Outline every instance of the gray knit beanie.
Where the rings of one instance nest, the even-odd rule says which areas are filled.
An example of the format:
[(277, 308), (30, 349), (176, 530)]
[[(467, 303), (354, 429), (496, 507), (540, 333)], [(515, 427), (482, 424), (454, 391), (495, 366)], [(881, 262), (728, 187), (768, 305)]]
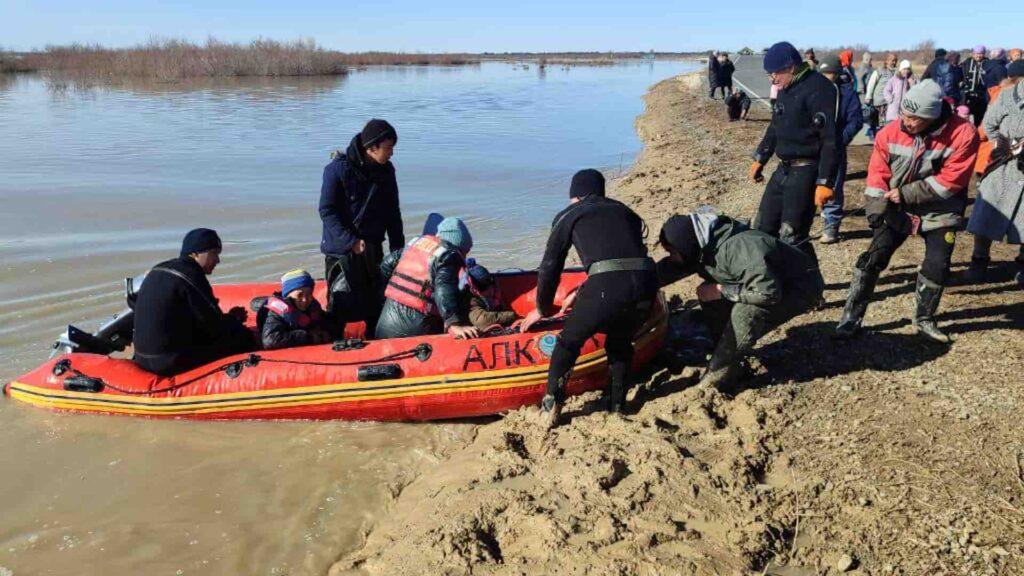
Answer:
[(462, 220), (456, 217), (447, 217), (438, 224), (437, 233), (437, 237), (457, 247), (464, 255), (469, 253), (473, 245), (473, 239), (468, 229)]
[(931, 120), (937, 119), (941, 115), (943, 98), (943, 92), (941, 88), (934, 80), (924, 80), (907, 91), (903, 98), (901, 105), (901, 111), (908, 115)]

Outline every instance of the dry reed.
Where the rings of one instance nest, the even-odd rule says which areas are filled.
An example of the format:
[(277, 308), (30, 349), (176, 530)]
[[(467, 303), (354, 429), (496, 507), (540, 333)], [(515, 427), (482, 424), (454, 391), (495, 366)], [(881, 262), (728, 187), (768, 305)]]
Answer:
[(35, 66), (56, 75), (95, 81), (114, 81), (124, 78), (148, 78), (164, 80), (205, 77), (284, 76), (340, 75), (357, 66), (382, 65), (468, 64), (480, 61), (468, 55), (446, 54), (407, 54), (374, 52), (349, 54), (322, 49), (312, 40), (300, 40), (288, 42), (260, 39), (244, 44), (225, 42), (210, 38), (203, 45), (183, 40), (154, 40), (136, 47), (113, 49), (97, 45), (75, 44), (67, 46), (50, 46), (44, 51), (24, 56)]

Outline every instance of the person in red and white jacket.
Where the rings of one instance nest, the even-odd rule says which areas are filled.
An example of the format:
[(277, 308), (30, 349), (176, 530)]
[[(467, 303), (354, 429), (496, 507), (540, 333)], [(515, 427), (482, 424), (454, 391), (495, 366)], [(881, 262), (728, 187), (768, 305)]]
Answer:
[(948, 275), (957, 231), (961, 229), (967, 202), (967, 191), (979, 145), (979, 138), (974, 126), (956, 115), (945, 100), (940, 86), (932, 80), (925, 80), (907, 92), (900, 105), (900, 121), (888, 124), (877, 134), (868, 170), (865, 211), (874, 236), (869, 247), (857, 260), (842, 318), (836, 329), (836, 338), (849, 338), (858, 332), (880, 273), (887, 267), (894, 252), (912, 235), (920, 235), (925, 242), (925, 258), (917, 278), (914, 325), (919, 334), (943, 343), (950, 343), (949, 337), (938, 328), (934, 319)]

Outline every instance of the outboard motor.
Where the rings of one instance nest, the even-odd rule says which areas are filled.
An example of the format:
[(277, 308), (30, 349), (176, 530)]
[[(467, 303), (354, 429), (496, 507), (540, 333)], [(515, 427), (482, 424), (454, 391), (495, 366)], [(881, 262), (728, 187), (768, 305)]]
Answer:
[(58, 340), (54, 343), (51, 358), (61, 354), (77, 352), (108, 355), (114, 352), (124, 351), (126, 347), (132, 343), (134, 328), (134, 307), (137, 297), (137, 293), (145, 278), (145, 274), (132, 278), (126, 278), (124, 282), (126, 300), (128, 307), (100, 326), (99, 330), (93, 334), (69, 324), (67, 330), (59, 336)]

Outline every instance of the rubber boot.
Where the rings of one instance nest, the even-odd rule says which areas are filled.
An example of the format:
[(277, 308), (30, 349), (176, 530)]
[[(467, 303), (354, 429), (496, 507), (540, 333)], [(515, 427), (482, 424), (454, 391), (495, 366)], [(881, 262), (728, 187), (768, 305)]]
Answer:
[(546, 391), (541, 403), (541, 408), (544, 418), (544, 429), (550, 430), (557, 426), (566, 394), (567, 385), (571, 377), (579, 352), (566, 346), (559, 336), (552, 352), (547, 379)]
[(558, 401), (554, 395), (547, 394), (542, 398), (541, 407), (543, 427), (546, 430), (551, 430), (557, 427), (562, 409), (562, 404)]
[(610, 365), (609, 370), (608, 405), (608, 411), (615, 413), (621, 413), (625, 406), (626, 398), (626, 394), (629, 384), (628, 380), (629, 368), (629, 363), (623, 362), (615, 362)]
[(866, 271), (854, 267), (847, 301), (844, 308), (842, 317), (832, 338), (839, 339), (849, 339), (859, 332), (869, 302), (874, 291), (878, 278), (878, 273)]
[(698, 385), (703, 387), (714, 388), (723, 392), (730, 392), (734, 390), (738, 381), (745, 372), (742, 361), (749, 348), (743, 349), (737, 345), (733, 330), (726, 329), (719, 341), (712, 355), (707, 368)]
[(1024, 245), (1022, 245), (1019, 254), (1015, 260), (1018, 268), (1015, 278), (1019, 288), (1024, 289)]
[(939, 329), (934, 319), (935, 314), (939, 306), (943, 291), (943, 287), (931, 281), (919, 273), (917, 280), (916, 291), (916, 310), (913, 324), (919, 334), (939, 343), (946, 344), (952, 343), (950, 337)]
[(990, 258), (984, 257), (976, 257), (972, 257), (971, 262), (965, 274), (966, 281), (970, 284), (981, 284), (986, 281), (987, 271), (990, 262)]
[(823, 230), (819, 240), (820, 244), (833, 244), (838, 243), (840, 239), (838, 226), (830, 226), (826, 225)]

